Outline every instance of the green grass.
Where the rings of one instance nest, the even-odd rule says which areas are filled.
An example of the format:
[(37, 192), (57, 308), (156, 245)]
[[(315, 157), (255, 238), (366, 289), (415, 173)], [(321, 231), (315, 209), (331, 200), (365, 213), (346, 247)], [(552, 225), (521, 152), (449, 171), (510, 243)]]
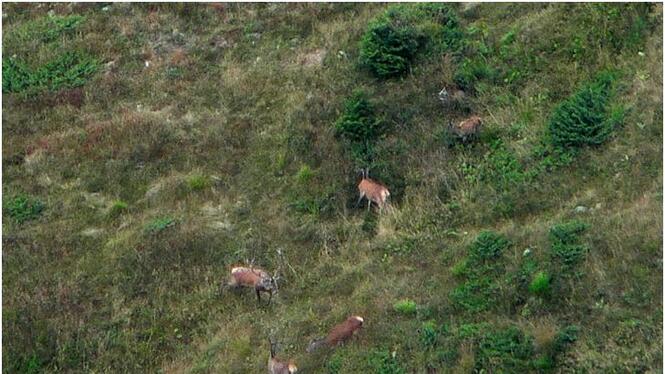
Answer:
[(417, 303), (411, 300), (402, 300), (397, 302), (396, 302), (393, 307), (396, 312), (403, 315), (413, 315), (415, 314), (417, 310)]
[[(662, 372), (662, 5), (582, 3), (372, 4), (202, 4), (3, 4), (3, 334), (3, 372), (143, 372), (248, 373), (265, 372), (269, 335), (279, 341), (279, 357), (293, 358), (303, 373), (430, 372)], [(409, 27), (418, 37), (418, 47), (401, 74), (385, 80), (361, 65), (361, 43), (371, 25), (389, 14), (392, 28)], [(550, 124), (563, 105), (567, 124), (587, 98), (595, 98), (603, 125), (613, 123), (611, 133), (594, 144), (562, 148), (551, 141)], [(281, 269), (280, 290), (269, 307), (258, 307), (252, 292), (219, 293), (230, 267), (250, 261), (271, 272)], [(335, 349), (306, 355), (305, 345), (351, 315), (363, 315), (366, 324), (348, 343)], [(391, 207), (381, 212), (356, 207), (359, 166), (391, 190)], [(476, 142), (447, 145), (446, 125), (474, 114), (483, 117), (484, 126)], [(466, 90), (458, 105), (442, 106), (436, 95), (444, 88)], [(603, 71), (617, 72), (607, 96), (595, 94), (594, 82)], [(399, 301), (417, 302), (406, 315), (394, 310)]]

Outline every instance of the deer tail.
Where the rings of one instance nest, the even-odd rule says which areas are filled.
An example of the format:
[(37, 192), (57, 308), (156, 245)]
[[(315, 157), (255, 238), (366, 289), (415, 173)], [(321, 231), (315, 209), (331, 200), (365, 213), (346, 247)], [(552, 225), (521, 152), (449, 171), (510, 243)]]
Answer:
[(320, 339), (316, 339), (310, 342), (309, 345), (306, 350), (307, 353), (310, 353), (320, 348), (325, 345), (326, 341), (325, 338), (318, 338)]

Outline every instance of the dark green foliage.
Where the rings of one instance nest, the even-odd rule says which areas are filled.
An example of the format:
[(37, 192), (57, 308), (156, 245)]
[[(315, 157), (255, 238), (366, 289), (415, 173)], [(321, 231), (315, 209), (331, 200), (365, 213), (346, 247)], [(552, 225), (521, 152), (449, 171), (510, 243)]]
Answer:
[(481, 261), (498, 258), (502, 253), (510, 244), (509, 240), (502, 235), (491, 231), (482, 231), (478, 236), (470, 248), (470, 258)]
[(571, 344), (575, 342), (578, 338), (580, 330), (580, 327), (575, 325), (570, 325), (559, 331), (556, 336), (552, 344), (551, 351), (552, 355), (555, 356), (561, 353)]
[(150, 233), (156, 233), (162, 231), (171, 226), (175, 225), (175, 219), (168, 217), (161, 217), (163, 218), (158, 218), (152, 221), (145, 226), (145, 230)]
[(469, 280), (454, 289), (450, 294), (451, 302), (458, 307), (471, 313), (478, 313), (489, 309), (494, 303), (497, 290), (497, 285), (493, 280), (486, 276), (471, 275)]
[(10, 57), (3, 59), (2, 66), (2, 89), (3, 93), (21, 92), (32, 85), (32, 80), (33, 78), (28, 68), (21, 62), (14, 58)]
[(399, 364), (399, 363), (395, 357), (393, 357), (389, 350), (374, 350), (369, 356), (368, 361), (369, 367), (372, 373), (383, 374), (401, 374), (406, 372)]
[(565, 268), (569, 268), (579, 262), (584, 256), (588, 249), (586, 245), (581, 244), (579, 236), (590, 226), (583, 222), (575, 220), (554, 226), (550, 229), (550, 237), (552, 256), (563, 264)]
[(500, 190), (508, 190), (512, 188), (516, 185), (525, 180), (526, 174), (523, 166), (514, 154), (507, 148), (502, 140), (498, 139), (490, 142), (490, 150), (485, 156), (479, 171), (479, 176), (482, 181), (488, 182)]
[(435, 346), (438, 339), (439, 333), (437, 325), (434, 321), (428, 321), (423, 324), (420, 331), (421, 335), (421, 341), (424, 346), (428, 348)]
[(32, 198), (24, 194), (20, 194), (3, 201), (3, 212), (14, 221), (20, 224), (26, 221), (39, 217), (44, 209), (44, 205), (40, 200)]
[(402, 74), (407, 71), (418, 47), (418, 35), (415, 30), (407, 27), (396, 27), (384, 20), (373, 22), (369, 25), (368, 30), (362, 38), (360, 46), (360, 54), (361, 64), (368, 67), (377, 77), (384, 78), (388, 78)]
[(383, 129), (382, 121), (376, 118), (374, 108), (367, 96), (363, 91), (355, 91), (350, 98), (345, 101), (345, 106), (343, 114), (335, 123), (335, 129), (338, 135), (344, 138), (349, 143), (352, 155), (354, 159), (364, 165), (368, 163), (371, 158), (373, 151), (373, 145), (382, 133)]
[(609, 113), (608, 104), (612, 94), (613, 85), (616, 79), (615, 75), (606, 72), (599, 74), (594, 81), (584, 86), (572, 96), (561, 103), (554, 111), (550, 118), (548, 127), (552, 143), (556, 146), (567, 148), (576, 148), (588, 145), (599, 145), (606, 141), (616, 126), (623, 121), (623, 109)]
[(489, 65), (484, 57), (480, 55), (477, 55), (471, 58), (465, 58), (459, 65), (454, 76), (454, 80), (457, 85), (464, 90), (469, 91), (474, 91), (477, 82), (483, 80), (492, 80), (497, 74), (495, 70)]
[(58, 37), (63, 34), (69, 33), (76, 29), (76, 28), (85, 21), (85, 17), (77, 15), (72, 15), (70, 16), (56, 16), (48, 17), (44, 23), (45, 25), (41, 39), (45, 42), (49, 42), (54, 40)]
[(72, 88), (82, 86), (98, 69), (98, 61), (85, 53), (79, 52), (66, 52), (37, 69), (32, 71), (22, 63), (13, 58), (3, 59), (3, 92), (7, 93), (28, 91), (33, 93), (40, 92), (44, 90), (57, 91), (64, 88)]
[(463, 44), (463, 36), (457, 16), (447, 4), (435, 3), (399, 5), (389, 7), (384, 14), (379, 17), (370, 24), (360, 43), (360, 62), (379, 78), (388, 78), (404, 74), (409, 68), (417, 53), (422, 50), (434, 53), (449, 51), (459, 51)]
[(533, 347), (531, 339), (523, 334), (522, 331), (515, 327), (510, 327), (503, 330), (484, 333), (480, 341), (475, 354), (475, 369), (487, 372), (508, 373), (528, 372), (530, 367), (530, 359), (533, 352)]
[(550, 275), (543, 271), (539, 271), (541, 272), (536, 273), (529, 286), (529, 291), (534, 294), (540, 296), (544, 296), (550, 293), (550, 282), (551, 278)]

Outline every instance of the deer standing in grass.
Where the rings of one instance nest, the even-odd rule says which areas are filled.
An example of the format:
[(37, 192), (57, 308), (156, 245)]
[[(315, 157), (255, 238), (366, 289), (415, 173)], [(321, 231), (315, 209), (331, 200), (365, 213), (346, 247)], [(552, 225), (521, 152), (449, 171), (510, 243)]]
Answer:
[(289, 360), (288, 362), (278, 359), (275, 352), (276, 344), (269, 337), (270, 347), (270, 355), (268, 363), (268, 370), (269, 374), (289, 374), (296, 373), (298, 369), (292, 360)]
[(358, 186), (359, 194), (359, 198), (356, 204), (357, 207), (363, 198), (364, 197), (368, 199), (368, 211), (370, 210), (372, 202), (375, 202), (379, 207), (380, 212), (385, 205), (386, 207), (388, 197), (391, 195), (387, 187), (376, 181), (369, 178), (367, 169), (361, 170), (362, 178)]
[(460, 138), (461, 138), (464, 143), (468, 139), (472, 139), (477, 137), (482, 127), (482, 119), (478, 116), (473, 116), (466, 119), (457, 124), (449, 123), (448, 127), (451, 133)]
[(321, 338), (311, 341), (306, 351), (310, 353), (318, 349), (323, 346), (334, 347), (344, 343), (352, 337), (355, 333), (361, 329), (364, 321), (362, 317), (358, 316), (350, 316), (343, 322), (333, 327), (326, 337)]
[(236, 289), (243, 287), (254, 288), (257, 297), (257, 301), (261, 302), (261, 292), (269, 293), (268, 305), (270, 304), (273, 294), (278, 291), (277, 282), (278, 276), (273, 277), (263, 270), (250, 265), (249, 267), (241, 266), (233, 267), (228, 281), (227, 286)]

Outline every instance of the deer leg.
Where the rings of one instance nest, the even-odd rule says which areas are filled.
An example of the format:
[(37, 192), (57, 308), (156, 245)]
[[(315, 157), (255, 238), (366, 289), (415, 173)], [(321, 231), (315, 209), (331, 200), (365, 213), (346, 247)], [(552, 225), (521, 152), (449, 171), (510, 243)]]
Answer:
[(371, 201), (369, 198), (368, 200), (368, 213), (370, 210), (371, 205)]
[(260, 291), (259, 289), (255, 289), (256, 294), (257, 298), (257, 302), (260, 303)]
[(273, 292), (269, 292), (269, 297), (267, 305), (270, 305), (271, 304), (271, 300), (273, 296)]

